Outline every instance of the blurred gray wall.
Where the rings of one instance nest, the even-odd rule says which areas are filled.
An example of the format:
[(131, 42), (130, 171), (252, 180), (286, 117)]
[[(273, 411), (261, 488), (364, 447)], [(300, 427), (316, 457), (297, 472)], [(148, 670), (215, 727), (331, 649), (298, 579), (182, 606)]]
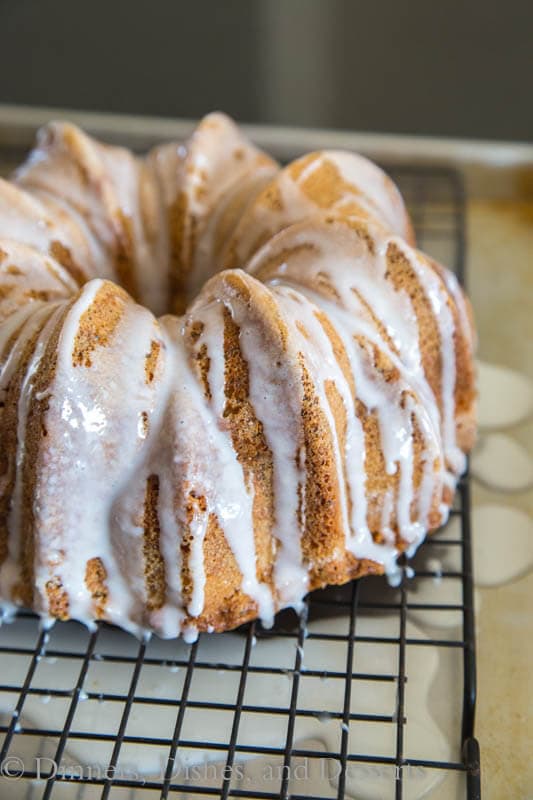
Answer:
[(365, 0), (91, 0), (0, 0), (0, 101), (171, 116), (195, 117), (218, 107), (242, 120), (372, 130), (523, 140), (533, 139), (533, 0)]

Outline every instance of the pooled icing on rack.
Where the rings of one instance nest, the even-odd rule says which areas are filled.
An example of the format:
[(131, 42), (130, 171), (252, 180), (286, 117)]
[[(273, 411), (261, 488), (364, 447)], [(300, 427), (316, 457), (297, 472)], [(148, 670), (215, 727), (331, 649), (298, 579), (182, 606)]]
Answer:
[[(270, 625), (277, 609), (298, 606), (308, 590), (371, 572), (395, 572), (398, 553), (414, 550), (425, 534), (445, 519), (474, 434), (473, 334), (465, 298), (454, 277), (415, 250), (411, 225), (398, 190), (380, 169), (358, 155), (333, 151), (310, 154), (282, 169), (249, 142), (226, 116), (207, 116), (187, 143), (161, 145), (144, 159), (95, 141), (67, 123), (53, 123), (39, 137), (37, 149), (11, 182), (0, 182), (0, 436), (5, 434), (6, 452), (0, 460), (0, 599), (34, 607), (45, 618), (105, 619), (139, 635), (146, 631), (193, 640), (199, 631), (226, 630), (257, 616)], [(168, 310), (185, 310), (184, 315), (154, 316)]]

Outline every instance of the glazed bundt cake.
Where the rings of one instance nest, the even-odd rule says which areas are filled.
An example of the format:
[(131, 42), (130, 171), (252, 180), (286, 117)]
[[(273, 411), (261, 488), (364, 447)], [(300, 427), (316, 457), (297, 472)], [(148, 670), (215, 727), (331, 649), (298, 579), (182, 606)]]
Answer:
[(36, 147), (10, 181), (0, 182), (0, 597), (4, 605), (24, 605), (49, 618), (108, 621), (137, 633), (147, 629), (166, 637), (229, 629), (258, 616), (267, 626), (278, 609), (299, 605), (307, 591), (372, 573), (393, 572), (399, 552), (413, 549), (445, 520), (475, 432), (473, 329), (469, 305), (452, 274), (415, 249), (413, 231), (398, 189), (378, 167), (351, 152), (316, 152), (282, 168), (248, 141), (227, 117), (214, 113), (203, 120), (187, 143), (157, 146), (145, 159), (95, 141), (69, 123), (52, 123), (39, 132)]

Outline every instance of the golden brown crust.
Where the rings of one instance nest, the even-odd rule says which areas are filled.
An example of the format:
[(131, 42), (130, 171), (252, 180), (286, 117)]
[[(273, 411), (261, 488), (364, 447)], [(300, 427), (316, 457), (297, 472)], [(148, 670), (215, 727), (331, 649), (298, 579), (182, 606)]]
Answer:
[(91, 355), (97, 348), (108, 346), (112, 340), (115, 331), (124, 313), (124, 303), (129, 298), (123, 290), (110, 283), (105, 283), (98, 291), (93, 302), (87, 310), (81, 315), (72, 353), (72, 363), (74, 367), (83, 366), (89, 369), (92, 364)]
[(46, 318), (44, 318), (41, 325), (27, 341), (19, 358), (18, 368), (7, 387), (0, 409), (0, 423), (2, 427), (2, 447), (0, 454), (0, 565), (4, 562), (7, 555), (8, 529), (8, 521), (11, 499), (15, 483), (15, 469), (17, 449), (19, 445), (18, 438), (18, 405), (27, 366), (34, 352), (40, 332), (46, 323)]
[(406, 292), (410, 298), (417, 319), (419, 336), (419, 346), (422, 358), (422, 363), (427, 380), (440, 406), (442, 396), (441, 385), (442, 364), (441, 359), (441, 347), (439, 327), (431, 306), (431, 302), (424, 291), (409, 260), (395, 242), (388, 244), (387, 253), (388, 277), (396, 290)]
[(80, 266), (76, 262), (72, 255), (70, 249), (58, 240), (52, 240), (50, 247), (50, 255), (60, 264), (61, 264), (74, 279), (79, 286), (82, 286), (86, 280), (86, 274)]
[(149, 384), (153, 382), (156, 372), (161, 350), (161, 342), (152, 339), (149, 352), (145, 359), (145, 370), (146, 382)]
[[(85, 583), (92, 597), (95, 619), (101, 619), (105, 618), (106, 607), (108, 598), (108, 590), (106, 582), (108, 577), (103, 561), (100, 557), (93, 557), (87, 561), (85, 576)], [(51, 615), (57, 616), (57, 612), (54, 610)]]
[[(35, 531), (34, 516), (34, 506), (35, 486), (39, 471), (40, 460), (45, 449), (48, 433), (45, 422), (45, 415), (48, 408), (49, 398), (46, 392), (53, 378), (57, 364), (58, 342), (64, 321), (69, 309), (68, 305), (56, 321), (47, 341), (43, 356), (40, 361), (32, 383), (32, 399), (26, 421), (24, 448), (24, 455), (22, 465), (22, 495), (20, 533), (20, 578), (13, 592), (26, 605), (32, 605), (34, 594)], [(68, 614), (68, 599), (59, 578), (55, 576), (46, 586), (51, 608), (58, 609), (58, 613), (52, 612), (53, 616)]]
[(147, 595), (146, 608), (151, 611), (162, 607), (165, 601), (166, 591), (165, 567), (160, 545), (160, 527), (158, 514), (159, 478), (156, 474), (152, 474), (147, 479), (144, 509), (143, 530), (144, 528), (143, 541), (144, 572)]
[(173, 313), (180, 314), (184, 312), (187, 302), (187, 282), (192, 266), (192, 254), (195, 245), (196, 225), (194, 216), (190, 214), (188, 209), (189, 203), (187, 195), (183, 192), (179, 192), (169, 208), (170, 262), (171, 295), (174, 299)]

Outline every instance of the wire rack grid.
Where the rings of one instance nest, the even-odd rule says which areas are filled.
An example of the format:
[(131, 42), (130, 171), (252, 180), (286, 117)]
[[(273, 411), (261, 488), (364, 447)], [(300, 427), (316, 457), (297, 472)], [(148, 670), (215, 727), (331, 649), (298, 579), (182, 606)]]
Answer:
[[(76, 798), (80, 800), (222, 797), (307, 800), (352, 796), (405, 799), (420, 796), (480, 798), (479, 750), (473, 734), (476, 688), (469, 485), (467, 476), (460, 483), (449, 526), (426, 541), (412, 560), (404, 559), (402, 584), (394, 589), (376, 577), (308, 595), (303, 614), (281, 613), (270, 631), (253, 622), (234, 634), (203, 636), (192, 646), (174, 642), (138, 641), (103, 624), (91, 632), (74, 623), (60, 623), (47, 633), (30, 612), (20, 612), (14, 622), (0, 627), (0, 670), (1, 798)], [(464, 191), (460, 173), (448, 168), (404, 166), (390, 169), (408, 204), (421, 248), (453, 268), (464, 281)], [(425, 724), (415, 722), (421, 708), (436, 699), (436, 705), (452, 707), (447, 757), (423, 749), (439, 736), (419, 735)], [(434, 658), (437, 666), (426, 695), (416, 694), (424, 668)], [(439, 701), (439, 684), (450, 694)], [(440, 624), (453, 615), (452, 625)], [(380, 692), (389, 698), (382, 704)]]

